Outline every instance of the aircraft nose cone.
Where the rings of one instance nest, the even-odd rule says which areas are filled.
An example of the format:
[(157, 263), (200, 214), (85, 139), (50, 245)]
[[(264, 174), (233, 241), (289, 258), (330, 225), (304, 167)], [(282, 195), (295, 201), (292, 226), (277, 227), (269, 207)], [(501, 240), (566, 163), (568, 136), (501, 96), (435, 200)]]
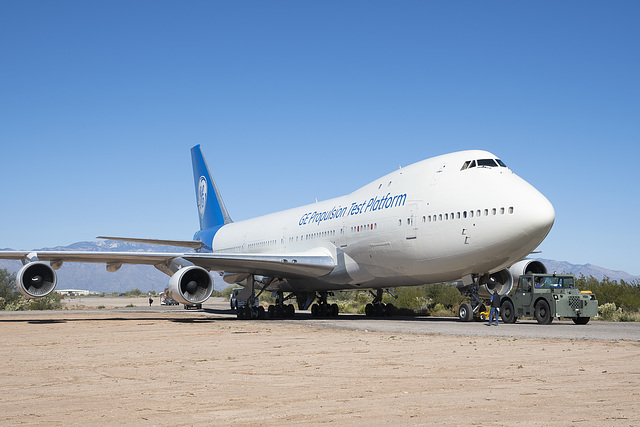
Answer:
[(547, 198), (536, 190), (534, 188), (532, 193), (528, 199), (529, 202), (526, 207), (527, 211), (526, 214), (528, 218), (528, 225), (524, 231), (528, 235), (531, 237), (538, 238), (542, 241), (550, 231), (555, 221), (555, 211), (552, 205)]

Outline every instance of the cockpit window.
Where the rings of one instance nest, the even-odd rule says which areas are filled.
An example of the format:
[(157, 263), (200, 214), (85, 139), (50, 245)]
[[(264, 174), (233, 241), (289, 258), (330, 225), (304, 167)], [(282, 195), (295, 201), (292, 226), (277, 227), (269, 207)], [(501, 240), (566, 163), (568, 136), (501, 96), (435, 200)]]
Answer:
[(460, 170), (464, 170), (476, 167), (508, 167), (499, 159), (481, 159), (479, 160), (474, 160), (466, 161)]
[(476, 161), (474, 160), (470, 160), (472, 161), (466, 161), (461, 169), (462, 170), (467, 170), (465, 169), (476, 167)]
[(497, 165), (493, 159), (480, 159), (482, 160), (478, 160), (478, 167), (496, 167)]

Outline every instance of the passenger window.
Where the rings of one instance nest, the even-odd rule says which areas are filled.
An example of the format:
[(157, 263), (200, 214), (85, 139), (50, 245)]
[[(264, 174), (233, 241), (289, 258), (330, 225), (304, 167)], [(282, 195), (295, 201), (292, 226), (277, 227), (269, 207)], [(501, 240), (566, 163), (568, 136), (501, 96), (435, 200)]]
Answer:
[(492, 215), (496, 215), (497, 213), (497, 212), (496, 208), (493, 208), (492, 211)]
[(514, 213), (514, 209), (513, 207), (509, 207), (509, 214), (513, 214)]

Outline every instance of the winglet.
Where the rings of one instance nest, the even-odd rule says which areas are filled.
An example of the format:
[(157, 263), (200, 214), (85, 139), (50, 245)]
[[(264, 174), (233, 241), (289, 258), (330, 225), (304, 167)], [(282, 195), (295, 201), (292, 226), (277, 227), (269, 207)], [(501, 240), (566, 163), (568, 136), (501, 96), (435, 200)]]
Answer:
[(191, 150), (195, 188), (200, 225), (200, 230), (218, 228), (225, 224), (231, 223), (232, 221), (227, 211), (219, 191), (214, 180), (211, 176), (209, 169), (202, 153), (200, 145), (196, 145)]

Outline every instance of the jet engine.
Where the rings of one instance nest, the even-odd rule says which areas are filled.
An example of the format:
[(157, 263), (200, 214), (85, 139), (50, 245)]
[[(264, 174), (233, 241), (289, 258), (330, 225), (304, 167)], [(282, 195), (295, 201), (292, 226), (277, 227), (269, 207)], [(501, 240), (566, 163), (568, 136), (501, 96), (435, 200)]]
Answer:
[(38, 298), (43, 297), (51, 293), (55, 288), (57, 281), (56, 273), (52, 267), (43, 262), (30, 262), (22, 267), (18, 272), (16, 278), (17, 286), (20, 293), (25, 296), (31, 298)]
[(513, 287), (514, 279), (511, 273), (508, 269), (504, 269), (492, 274), (479, 276), (479, 295), (485, 297), (489, 297), (493, 292), (497, 291), (500, 296), (503, 296), (509, 293)]
[(541, 262), (536, 260), (528, 259), (524, 259), (511, 266), (509, 269), (510, 272), (513, 277), (514, 282), (517, 282), (520, 276), (526, 274), (547, 274), (547, 269), (545, 265)]
[(171, 298), (178, 302), (185, 304), (199, 304), (205, 301), (211, 296), (213, 289), (213, 282), (207, 270), (203, 268), (195, 266), (189, 266), (180, 269), (172, 275), (169, 283), (168, 294)]

